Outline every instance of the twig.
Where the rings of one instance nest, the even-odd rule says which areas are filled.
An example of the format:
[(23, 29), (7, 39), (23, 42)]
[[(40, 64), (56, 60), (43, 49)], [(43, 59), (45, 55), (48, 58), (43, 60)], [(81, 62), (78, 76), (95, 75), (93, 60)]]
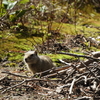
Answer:
[(84, 68), (85, 66), (87, 70), (88, 69), (91, 74), (98, 80), (98, 83), (100, 81), (97, 77), (86, 65), (81, 61), (81, 62), (84, 66)]
[(5, 76), (1, 78), (0, 81), (0, 82), (6, 79), (8, 77), (6, 76)]
[(59, 59), (60, 62), (69, 66), (73, 65), (70, 63), (68, 63), (64, 61), (61, 59)]
[(63, 54), (72, 56), (77, 57), (83, 57), (88, 59), (92, 59), (96, 61), (100, 61), (100, 59), (94, 57), (82, 55), (80, 55), (69, 53), (61, 52), (57, 52), (57, 54)]
[(85, 95), (89, 95), (81, 88), (80, 87), (80, 91), (84, 93)]
[[(86, 67), (87, 66), (91, 63), (95, 61), (97, 61), (93, 59), (89, 59), (85, 61), (83, 65), (82, 63), (76, 67), (79, 68), (83, 68), (85, 63)], [(100, 52), (92, 52), (92, 56), (96, 58), (100, 57)], [(99, 61), (100, 59), (96, 60)]]
[(69, 90), (69, 94), (72, 94), (72, 90), (75, 82), (77, 80), (74, 78), (71, 84), (71, 86)]
[[(80, 79), (76, 80), (76, 84), (78, 84), (80, 82), (85, 81), (83, 79), (79, 80)], [(95, 77), (90, 77), (92, 78), (87, 78), (87, 81), (91, 80), (95, 80)], [(100, 78), (100, 76), (97, 76), (97, 78)]]
[(65, 73), (68, 69), (63, 69), (65, 70), (61, 70), (51, 74), (47, 74), (49, 75), (43, 76), (46, 78), (50, 78), (58, 76), (56, 75), (61, 75)]
[(70, 73), (71, 74), (66, 77), (66, 78), (61, 81), (64, 82), (67, 80), (68, 80), (68, 79), (71, 75), (75, 73), (76, 70), (74, 70)]
[(83, 83), (86, 84), (87, 80), (87, 76), (83, 76), (79, 77), (76, 81), (77, 83), (80, 79), (81, 81), (83, 77), (85, 82)]
[(59, 93), (61, 92), (64, 87), (68, 87), (72, 84), (69, 83), (65, 85), (61, 85), (56, 88), (56, 92)]
[(37, 75), (40, 74), (41, 77), (51, 74), (53, 74), (59, 71), (64, 70), (65, 70), (71, 67), (70, 65), (66, 65), (62, 67), (58, 67), (54, 68), (41, 72), (42, 73), (37, 73)]
[(10, 87), (9, 87), (0, 93), (2, 93), (2, 94), (6, 92), (6, 91), (11, 89), (22, 84), (26, 82), (26, 80), (23, 81), (18, 84), (14, 85)]
[(34, 79), (27, 79), (22, 81), (18, 84), (14, 85), (10, 87), (9, 87), (3, 91), (1, 93), (7, 92), (6, 91), (16, 87), (23, 84), (23, 83), (33, 81), (47, 81), (45, 82), (49, 81), (50, 83), (50, 80), (44, 79), (32, 78)]
[(73, 100), (93, 100), (93, 97), (83, 96), (84, 97), (79, 97), (76, 99)]
[(19, 77), (27, 78), (31, 78), (30, 77), (21, 75), (15, 74), (8, 71), (4, 71), (0, 73), (5, 73), (11, 75)]

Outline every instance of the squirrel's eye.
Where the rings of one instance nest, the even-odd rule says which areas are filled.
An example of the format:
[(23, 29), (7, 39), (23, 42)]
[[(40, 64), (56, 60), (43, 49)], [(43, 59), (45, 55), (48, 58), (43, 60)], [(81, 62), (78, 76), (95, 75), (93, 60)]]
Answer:
[(35, 55), (33, 54), (30, 55), (31, 57)]

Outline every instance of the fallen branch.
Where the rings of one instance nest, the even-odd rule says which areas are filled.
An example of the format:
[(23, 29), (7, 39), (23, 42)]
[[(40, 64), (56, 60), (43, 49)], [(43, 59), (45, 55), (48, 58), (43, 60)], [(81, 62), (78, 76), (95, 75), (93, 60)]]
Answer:
[(15, 76), (20, 77), (26, 78), (30, 78), (31, 77), (21, 75), (15, 74), (8, 71), (4, 71), (0, 73), (6, 73), (6, 74)]
[(65, 70), (61, 70), (51, 74), (49, 74), (43, 77), (47, 78), (51, 78), (56, 77), (61, 75), (65, 75), (63, 74), (69, 69), (63, 69)]
[(100, 59), (94, 58), (100, 56), (100, 52), (97, 52), (97, 53), (92, 56), (94, 57), (84, 55), (80, 55), (69, 53), (61, 52), (57, 52), (57, 54), (63, 54), (72, 56), (77, 57), (83, 57), (89, 59), (95, 60), (96, 61), (100, 61)]
[(66, 65), (62, 67), (58, 67), (47, 70), (39, 73), (36, 73), (33, 77), (37, 75), (40, 75), (40, 77), (43, 77), (50, 74), (57, 73), (58, 71), (65, 70), (71, 67), (71, 65)]
[(97, 81), (98, 79), (98, 83), (100, 81), (94, 73), (82, 62), (81, 62), (84, 66), (84, 68), (85, 66), (87, 70), (88, 69), (91, 74), (96, 78)]
[[(94, 59), (90, 59), (88, 60), (87, 60), (83, 63), (87, 66), (91, 63), (95, 61)], [(100, 57), (100, 52), (94, 52), (93, 51), (92, 56), (96, 58)], [(76, 67), (78, 68), (83, 68), (84, 66), (82, 63), (81, 64)], [(100, 61), (100, 59), (97, 60)]]
[(72, 82), (69, 90), (69, 93), (71, 96), (72, 92), (72, 91), (74, 84), (76, 80), (75, 77)]
[(6, 91), (16, 87), (17, 86), (18, 86), (26, 82), (26, 80), (23, 81), (18, 84), (14, 85), (10, 87), (9, 87), (0, 93), (2, 93), (2, 94), (6, 92)]
[(42, 79), (35, 78), (31, 79), (26, 79), (22, 81), (18, 84), (14, 85), (10, 87), (9, 87), (0, 93), (5, 93), (6, 91), (16, 87), (25, 83), (25, 82), (36, 81), (47, 81), (45, 82), (49, 81), (50, 83), (50, 80), (46, 79)]
[(74, 74), (76, 70), (72, 70), (74, 71), (70, 71), (72, 72), (64, 79), (61, 81), (65, 83), (65, 81), (69, 79), (70, 76)]

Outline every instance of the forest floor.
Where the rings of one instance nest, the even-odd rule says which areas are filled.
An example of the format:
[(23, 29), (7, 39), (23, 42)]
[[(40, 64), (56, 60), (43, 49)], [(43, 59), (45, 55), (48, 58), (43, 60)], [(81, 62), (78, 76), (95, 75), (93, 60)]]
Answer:
[[(36, 73), (33, 77), (30, 72), (28, 72), (24, 65), (23, 61), (9, 60), (9, 55), (4, 56), (6, 57), (1, 58), (0, 63), (1, 68), (0, 71), (0, 100), (99, 100), (100, 98), (100, 50), (99, 52), (100, 47), (100, 43), (99, 39), (100, 37), (98, 35), (96, 38), (92, 38), (86, 37), (81, 34), (77, 34), (79, 35), (66, 35), (66, 40), (64, 37), (61, 41), (63, 42), (54, 42), (51, 40), (49, 40), (49, 49), (48, 46), (48, 41), (47, 41), (43, 44), (42, 44), (37, 48), (43, 48), (44, 54), (45, 52), (50, 53), (51, 51), (54, 55), (47, 55), (50, 57), (54, 60), (58, 67), (53, 69), (47, 70), (47, 72)], [(57, 59), (55, 61), (54, 57), (55, 58)], [(63, 51), (65, 52), (60, 52)], [(23, 53), (25, 52), (20, 52)]]
[[(100, 100), (100, 14), (96, 14), (98, 15), (96, 16), (93, 14), (88, 15), (84, 14), (80, 14), (77, 18), (78, 19), (76, 23), (74, 21), (72, 22), (68, 19), (70, 21), (62, 23), (51, 21), (51, 22), (40, 20), (35, 23), (34, 22), (24, 23), (24, 27), (21, 22), (11, 26), (10, 29), (6, 29), (6, 26), (2, 27), (5, 29), (0, 28), (0, 100)], [(36, 49), (40, 55), (46, 55), (50, 57), (56, 65), (57, 67), (43, 72), (37, 73), (33, 75), (28, 71), (24, 63), (23, 62), (23, 57), (25, 52), (29, 50), (33, 50)], [(5, 26), (5, 20), (4, 20), (2, 25), (4, 24)], [(29, 19), (29, 21), (33, 20), (34, 19)], [(49, 27), (50, 25), (50, 30), (48, 29)]]

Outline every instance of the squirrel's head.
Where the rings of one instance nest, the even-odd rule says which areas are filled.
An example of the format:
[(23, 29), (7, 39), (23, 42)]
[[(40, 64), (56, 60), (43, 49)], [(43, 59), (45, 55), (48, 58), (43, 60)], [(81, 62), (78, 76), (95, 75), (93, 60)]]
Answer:
[(24, 61), (28, 64), (33, 64), (37, 63), (38, 58), (37, 51), (29, 51), (25, 53), (24, 57)]

